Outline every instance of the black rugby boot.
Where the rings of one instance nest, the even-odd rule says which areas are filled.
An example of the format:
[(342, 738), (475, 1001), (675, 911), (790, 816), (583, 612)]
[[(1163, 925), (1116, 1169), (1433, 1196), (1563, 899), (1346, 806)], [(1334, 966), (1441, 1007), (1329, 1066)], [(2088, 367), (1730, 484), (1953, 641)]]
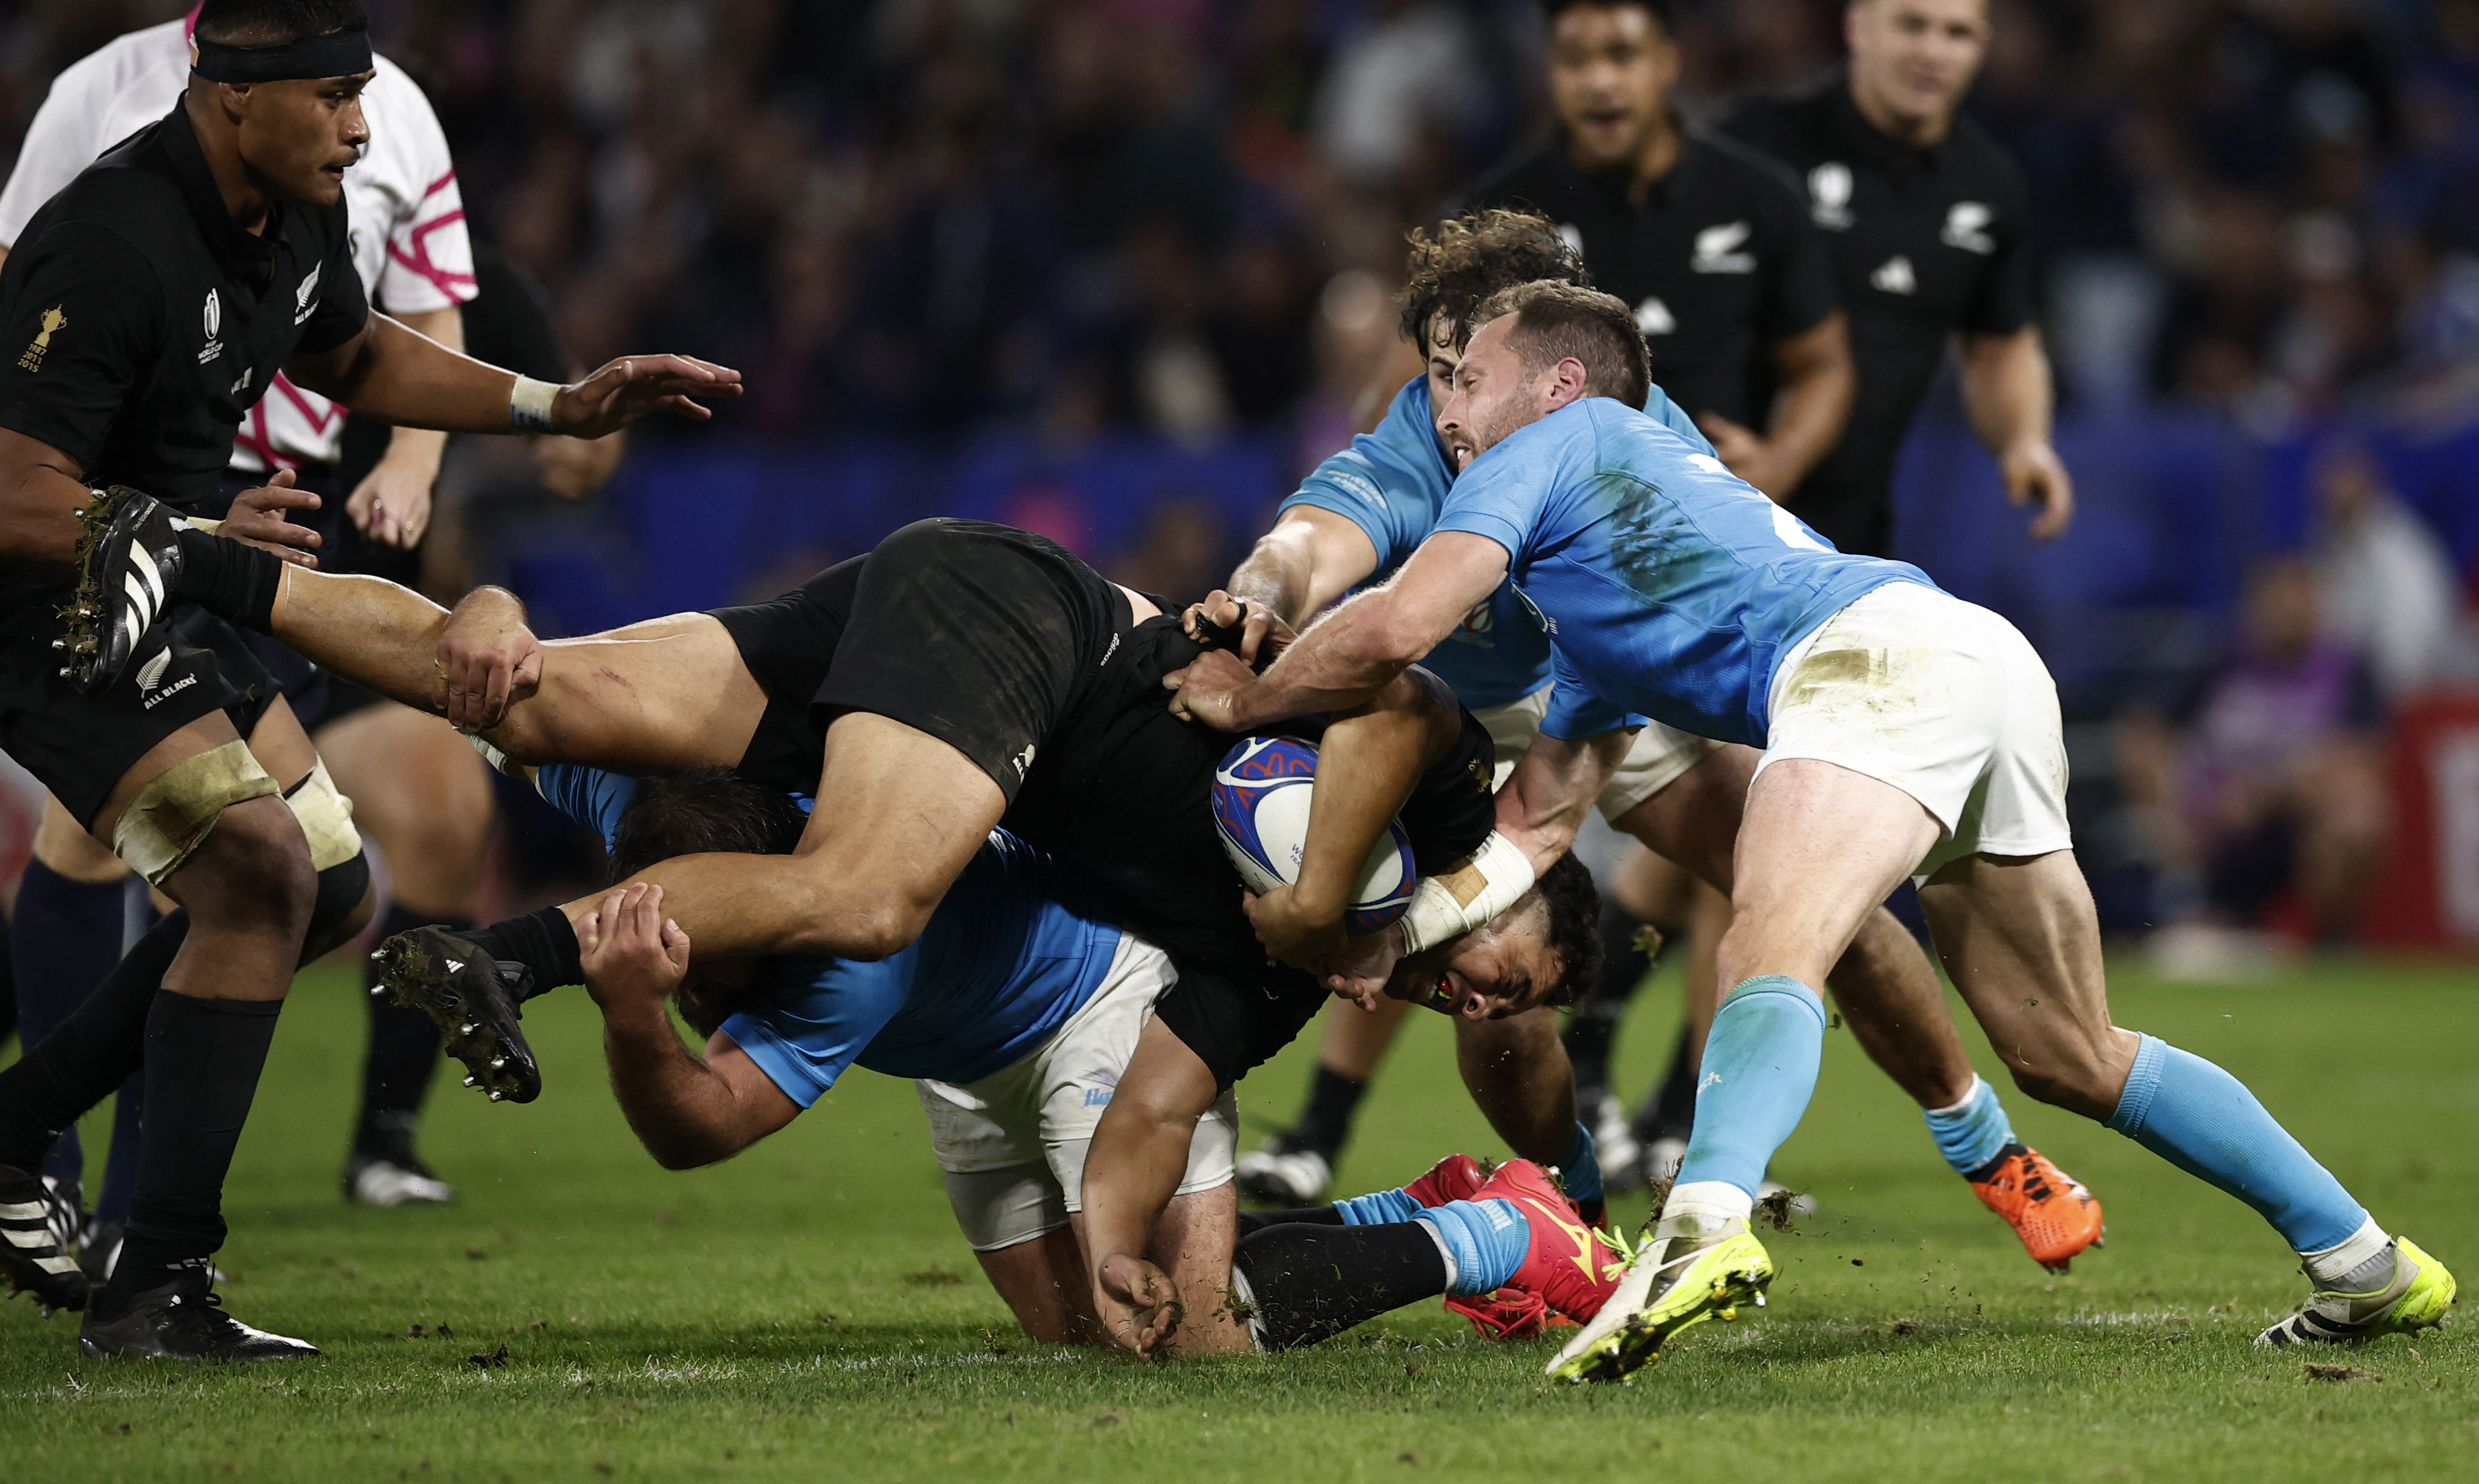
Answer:
[(163, 503), (129, 486), (112, 486), (80, 510), (81, 533), (77, 550), (79, 580), (71, 602), (58, 613), (66, 631), (52, 643), (63, 661), (60, 674), (85, 695), (100, 695), (119, 680), (166, 608), (181, 573), (180, 522)]
[(201, 1361), (244, 1362), (319, 1357), (320, 1351), (306, 1342), (259, 1330), (236, 1320), (223, 1310), (221, 1295), (213, 1291), (209, 1273), (202, 1268), (185, 1272), (168, 1283), (137, 1295), (119, 1318), (105, 1322), (89, 1312), (81, 1328), (78, 1346), (87, 1357), (116, 1356)]
[(40, 1177), (9, 1165), (0, 1165), (0, 1279), (11, 1292), (29, 1292), (46, 1316), (56, 1309), (84, 1310), (89, 1295), (89, 1279), (58, 1240), (58, 1204)]
[(465, 1063), (471, 1072), (464, 1085), (485, 1088), (493, 1101), (531, 1102), (541, 1091), (540, 1070), (519, 1025), (521, 1002), (530, 985), (530, 972), (523, 964), (498, 960), (474, 941), (433, 925), (388, 938), (371, 957), (379, 977), (371, 993), (386, 995), (394, 1004), (424, 1014), (442, 1029), (447, 1052)]

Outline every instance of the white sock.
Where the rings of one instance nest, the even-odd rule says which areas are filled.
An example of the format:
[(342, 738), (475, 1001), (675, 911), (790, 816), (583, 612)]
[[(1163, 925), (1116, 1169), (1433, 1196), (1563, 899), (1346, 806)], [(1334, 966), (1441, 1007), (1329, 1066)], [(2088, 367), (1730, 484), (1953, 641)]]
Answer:
[(1229, 1280), (1232, 1296), (1239, 1304), (1245, 1305), (1250, 1317), (1247, 1323), (1253, 1349), (1259, 1353), (1265, 1353), (1264, 1321), (1257, 1317), (1253, 1291), (1242, 1271), (1236, 1265), (1230, 1269)]
[(1960, 1114), (1968, 1109), (1978, 1097), (1983, 1082), (1975, 1072), (1969, 1087), (1960, 1099), (1949, 1107), (1924, 1110), (1925, 1114), (1933, 1117), (1953, 1117)]
[(1725, 1181), (1700, 1181), (1674, 1186), (1665, 1203), (1656, 1232), (1657, 1237), (1700, 1239), (1719, 1235), (1734, 1221), (1744, 1228), (1752, 1216), (1753, 1194)]
[(2370, 1216), (2361, 1228), (2340, 1243), (2321, 1251), (2300, 1253), (2305, 1267), (2318, 1289), (2342, 1292), (2364, 1292), (2376, 1287), (2376, 1278), (2389, 1275), (2390, 1263), (2373, 1267), (2373, 1270), (2364, 1275), (2357, 1271), (2389, 1254), (2391, 1239)]
[(1459, 1265), (1451, 1247), (1434, 1222), (1416, 1219), (1413, 1223), (1428, 1234), (1439, 1249), (1445, 1267), (1445, 1292), (1455, 1292), (1460, 1276)]

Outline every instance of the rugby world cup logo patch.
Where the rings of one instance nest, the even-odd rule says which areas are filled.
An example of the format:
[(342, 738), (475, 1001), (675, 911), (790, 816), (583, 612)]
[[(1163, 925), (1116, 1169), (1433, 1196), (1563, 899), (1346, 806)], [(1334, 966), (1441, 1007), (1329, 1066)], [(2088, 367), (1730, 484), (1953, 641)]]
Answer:
[(202, 323), (205, 337), (203, 345), (197, 354), (197, 363), (204, 365), (218, 358), (223, 349), (219, 337), (221, 309), (218, 292), (212, 288), (206, 293), (202, 309)]

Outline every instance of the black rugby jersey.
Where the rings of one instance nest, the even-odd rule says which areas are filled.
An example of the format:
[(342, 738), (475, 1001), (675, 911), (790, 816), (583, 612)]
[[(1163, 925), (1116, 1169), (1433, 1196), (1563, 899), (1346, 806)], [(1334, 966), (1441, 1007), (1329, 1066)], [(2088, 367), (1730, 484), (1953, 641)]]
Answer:
[(1918, 150), (1878, 130), (1860, 115), (1842, 74), (1803, 96), (1748, 104), (1722, 124), (1723, 130), (1797, 169), (1805, 181), (1809, 214), (1830, 244), (1859, 382), (1851, 420), (1842, 438), (1787, 502), (1797, 514), (1845, 551), (1891, 556), (1890, 475), (1907, 426), (1932, 381), (1952, 332), (2010, 334), (2030, 323), (2033, 310), (2028, 243), (2028, 188), (2020, 170), (1986, 131), (1966, 115), (1933, 147)]
[(294, 350), (333, 350), (365, 327), (370, 310), (349, 254), (346, 208), (277, 204), (261, 237), (233, 221), (182, 105), (107, 153), (34, 215), (0, 272), (0, 425), (52, 445), (78, 461), (89, 485), (131, 484), (187, 512), (217, 515), (217, 490), (241, 420)]
[(1467, 207), (1532, 207), (1556, 223), (1582, 254), (1597, 287), (1629, 303), (1648, 340), (1653, 380), (1690, 416), (1711, 411), (1762, 432), (1778, 383), (1768, 351), (1769, 344), (1813, 329), (1837, 308), (1828, 250), (1806, 217), (1794, 176), (1740, 142), (1690, 127), (1674, 168), (1649, 184), (1641, 203), (1628, 199), (1629, 174), (1587, 175), (1575, 166), (1562, 137), (1495, 171), (1471, 190)]

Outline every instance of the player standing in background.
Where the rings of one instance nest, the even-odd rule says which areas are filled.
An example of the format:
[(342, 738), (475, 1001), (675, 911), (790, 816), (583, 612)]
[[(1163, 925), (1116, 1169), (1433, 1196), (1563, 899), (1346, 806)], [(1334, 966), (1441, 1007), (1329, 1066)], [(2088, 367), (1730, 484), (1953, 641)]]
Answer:
[[(278, 646), (261, 652), (359, 812), (363, 832), (388, 866), (387, 934), (434, 922), (470, 922), (491, 814), (487, 774), (443, 724), (382, 716), (330, 728), (367, 696), (347, 696)], [(369, 297), (398, 321), (454, 350), (466, 347), (460, 305), (473, 298), (477, 280), (447, 141), (421, 87), (385, 56), (373, 56), (374, 73), (361, 99), (371, 137), (344, 179), (353, 267)], [(325, 502), (303, 518), (322, 532), (321, 566), (414, 582), (447, 435), (426, 429), (391, 428), (373, 466), (349, 482), (342, 475), (345, 410), (280, 376), (246, 415), (228, 466), (227, 494), (287, 470)], [(122, 36), (59, 74), (30, 128), (15, 167), (0, 196), (0, 259), (37, 210), (109, 148), (156, 119), (187, 86), (197, 8), (187, 16)], [(51, 800), (20, 894), (26, 929), (12, 939), (33, 1041), (61, 1022), (111, 969), (121, 947), (128, 869)], [(426, 1019), (373, 996), (362, 1103), (344, 1181), (347, 1198), (378, 1206), (453, 1198), (413, 1151), (420, 1108), (439, 1058), (439, 1037)], [(141, 1099), (134, 1078), (115, 1121), (114, 1157), (84, 1241), (89, 1273), (106, 1276), (125, 1225)], [(45, 1175), (70, 1208), (82, 1162), (73, 1130), (46, 1162)], [(396, 779), (421, 782), (434, 797), (421, 814), (388, 808), (378, 793)], [(529, 375), (565, 381), (567, 367), (520, 366)]]
[(1958, 112), (1986, 54), (1990, 32), (1987, 0), (1852, 0), (1843, 17), (1849, 65), (1822, 88), (1794, 98), (1748, 104), (1722, 124), (1723, 131), (1792, 166), (1806, 179), (1810, 215), (1831, 246), (1859, 376), (1857, 397), (1843, 439), (1789, 491), (1752, 480), (1845, 553), (1891, 555), (1895, 545), (1890, 481), (1900, 446), (1950, 344), (1956, 350), (1961, 396), (1975, 431), (1999, 461), (2009, 500), (2040, 506), (2030, 532), (2042, 542), (2060, 534), (2073, 516), (2073, 483), (2050, 442), (2054, 388), (2034, 312), (2027, 183), (1993, 137)]
[[(1652, 353), (1655, 380), (1740, 476), (1776, 496), (1794, 488), (1841, 433), (1853, 400), (1853, 368), (1826, 243), (1806, 218), (1794, 176), (1738, 142), (1685, 124), (1671, 104), (1681, 64), (1669, 0), (1543, 0), (1548, 26), (1548, 81), (1557, 132), (1470, 188), (1468, 207), (1539, 211), (1582, 258), (1597, 286), (1631, 304)], [(1637, 1144), (1666, 1138), (1683, 1151), (1697, 1047), (1711, 1011), (1710, 946), (1727, 923), (1726, 903), (1675, 865), (1642, 856), (1605, 908), (1603, 976), (1566, 1032), (1580, 1110), (1599, 1144), (1605, 1175), (1622, 1185), (1635, 1178)], [(1309, 1101), (1291, 1132), (1241, 1160), (1243, 1190), (1266, 1200), (1313, 1201), (1323, 1189), (1364, 1089), (1399, 1023), (1400, 1013), (1361, 1016), (1332, 1011)], [(1631, 904), (1673, 938), (1690, 931), (1700, 949), (1690, 968), (1691, 1009), (1670, 1077), (1646, 1111), (1669, 1110), (1670, 1126), (1641, 1120), (1635, 1133), (1608, 1087), (1608, 1055), (1618, 1015), (1649, 966)], [(1481, 706), (1515, 700), (1520, 693), (1465, 699)]]

